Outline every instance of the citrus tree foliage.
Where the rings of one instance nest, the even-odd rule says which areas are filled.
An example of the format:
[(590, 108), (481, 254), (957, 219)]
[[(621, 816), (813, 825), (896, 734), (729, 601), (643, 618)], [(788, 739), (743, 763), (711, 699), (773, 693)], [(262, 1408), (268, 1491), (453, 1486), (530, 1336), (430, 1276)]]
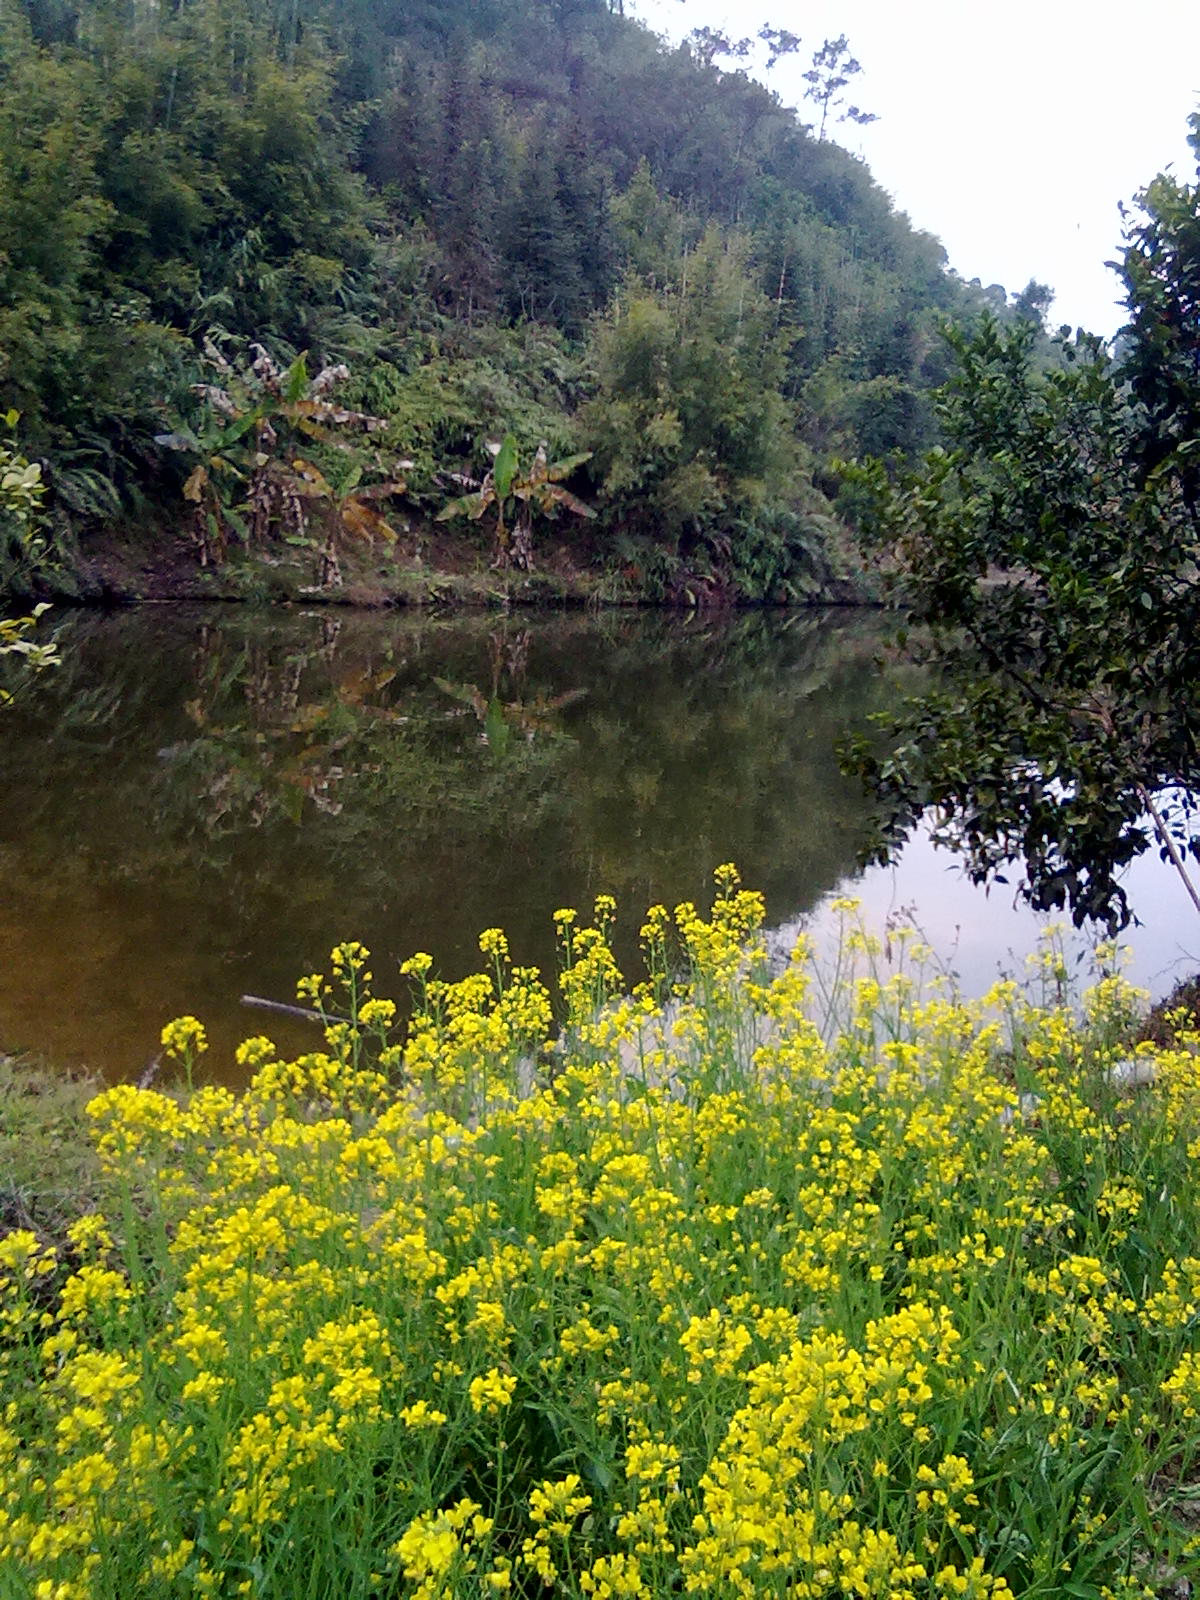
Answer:
[(41, 524), (46, 488), (40, 464), (29, 460), (22, 451), (14, 433), (21, 416), (14, 408), (0, 417), (8, 437), (0, 437), (0, 591), (28, 592), (49, 562), (49, 543)]
[(1194, 794), (1200, 784), (1200, 719), (1195, 694), (1200, 668), (1200, 189), (1164, 175), (1144, 192), (1120, 262), (1130, 316), (1114, 357), (1089, 335), (1060, 336), (1057, 363), (1043, 371), (1028, 319), (1006, 329), (993, 322), (953, 341), (958, 368), (942, 399), (948, 445), (893, 481), (878, 461), (851, 471), (849, 494), (874, 542), (897, 558), (902, 608), (942, 673), (941, 688), (908, 706), (894, 729), (903, 738), (894, 756), (876, 760), (861, 746), (850, 754), (882, 804), (881, 858), (932, 808), (936, 836), (964, 851), (969, 874), (979, 882), (1023, 860), (1025, 891), (1035, 905), (1120, 926), (1130, 914), (1118, 876), (1128, 862), (1151, 846), (1177, 861), (1200, 856)]
[[(15, 438), (0, 439), (0, 577), (10, 588), (25, 587), (35, 578), (46, 554), (46, 542), (40, 530), (40, 515), (45, 489), (39, 465), (28, 461), (19, 450)], [(43, 601), (28, 615), (0, 619), (0, 708), (11, 702), (14, 692), (8, 681), (13, 663), (21, 677), (57, 663), (58, 657), (54, 643), (39, 642), (35, 636), (38, 621), (49, 608)], [(11, 435), (19, 420), (18, 413), (11, 411), (0, 419)]]
[(56, 645), (52, 642), (39, 641), (35, 636), (39, 620), (50, 608), (47, 602), (40, 602), (29, 615), (13, 618), (0, 618), (0, 709), (12, 703), (16, 690), (7, 683), (9, 662), (15, 662), (18, 675), (18, 685), (27, 675), (58, 664), (60, 659)]

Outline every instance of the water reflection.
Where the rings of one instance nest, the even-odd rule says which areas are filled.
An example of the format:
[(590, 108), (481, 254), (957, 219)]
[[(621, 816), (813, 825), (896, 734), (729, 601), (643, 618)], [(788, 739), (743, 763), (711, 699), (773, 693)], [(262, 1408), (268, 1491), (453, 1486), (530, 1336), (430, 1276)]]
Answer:
[[(936, 956), (937, 970), (945, 972), (965, 995), (981, 995), (1002, 974), (1022, 978), (1028, 974), (1028, 961), (1050, 929), (1056, 929), (1077, 991), (1092, 980), (1094, 944), (1101, 935), (1089, 929), (1075, 930), (1063, 915), (1033, 913), (1018, 897), (1012, 883), (982, 888), (970, 884), (954, 854), (934, 848), (927, 832), (912, 837), (894, 866), (871, 869), (841, 889), (861, 902), (860, 916), (867, 927), (879, 931), (896, 922), (917, 928)], [(1151, 850), (1131, 863), (1122, 879), (1138, 921), (1122, 935), (1121, 969), (1126, 977), (1157, 1000), (1200, 970), (1200, 924), (1183, 885), (1172, 868)], [(784, 957), (802, 928), (809, 933), (818, 949), (829, 949), (838, 937), (840, 919), (827, 894), (813, 910), (772, 930), (772, 950)]]
[[(345, 935), (370, 943), (380, 979), (414, 948), (430, 949), (448, 976), (474, 966), (478, 931), (503, 922), (517, 959), (553, 970), (552, 909), (613, 891), (626, 912), (625, 960), (640, 912), (654, 900), (706, 899), (714, 866), (734, 858), (778, 922), (802, 914), (851, 872), (867, 828), (863, 798), (835, 767), (836, 738), (901, 691), (876, 665), (876, 619), (847, 613), (686, 618), (646, 615), (433, 618), (404, 614), (296, 614), (176, 609), (73, 619), (62, 641), (66, 660), (0, 728), (0, 1043), (123, 1075), (142, 1069), (166, 1017), (193, 1010), (211, 1025), (215, 1060), (264, 1020), (237, 1005), (243, 991), (289, 998), (295, 978)], [(271, 1029), (285, 1047), (312, 1044), (280, 1024)]]

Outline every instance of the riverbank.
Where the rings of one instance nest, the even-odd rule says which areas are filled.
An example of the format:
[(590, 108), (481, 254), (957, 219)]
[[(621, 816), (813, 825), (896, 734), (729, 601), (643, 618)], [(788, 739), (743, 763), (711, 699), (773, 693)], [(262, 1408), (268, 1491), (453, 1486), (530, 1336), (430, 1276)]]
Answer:
[(489, 540), (451, 532), (439, 524), (414, 519), (403, 526), (394, 543), (352, 548), (341, 553), (339, 583), (320, 582), (321, 564), (312, 549), (280, 543), (265, 551), (234, 550), (220, 566), (199, 566), (194, 542), (183, 530), (167, 536), (160, 525), (128, 524), (87, 537), (48, 585), (47, 593), (56, 598), (99, 604), (209, 600), (317, 604), (373, 608), (403, 606), (451, 608), (661, 606), (678, 609), (703, 609), (745, 605), (877, 605), (882, 585), (863, 565), (846, 537), (802, 579), (794, 579), (763, 596), (748, 600), (721, 572), (678, 562), (649, 571), (635, 561), (615, 562), (596, 540), (583, 535), (538, 541), (531, 570), (496, 569)]
[[(104, 1181), (122, 1199), (71, 1228), (63, 1251), (20, 1229), (0, 1244), (7, 1339), (0, 1352), (7, 1478), (0, 1496), (0, 1557), (31, 1591), (180, 1596), (244, 1590), (258, 1597), (533, 1594), (548, 1583), (568, 1597), (791, 1593), (873, 1596), (1178, 1595), (1200, 1576), (1194, 1513), (1200, 1434), (1196, 1317), (1200, 1215), (1191, 1151), (1200, 1129), (1194, 1037), (1143, 1050), (1154, 1084), (1122, 1091), (1111, 1069), (1128, 1046), (1135, 996), (1109, 976), (1076, 1012), (1003, 983), (976, 1005), (930, 990), (919, 950), (886, 982), (873, 970), (878, 948), (850, 913), (833, 990), (803, 960), (772, 981), (759, 969), (761, 904), (724, 871), (711, 917), (651, 910), (644, 929), (652, 976), (631, 1002), (619, 1003), (603, 896), (592, 922), (560, 915), (566, 1033), (551, 1043), (550, 996), (530, 973), (510, 968), (502, 935), (483, 934), (484, 975), (442, 986), (411, 961), (418, 1012), (406, 1039), (393, 1040), (389, 1007), (371, 999), (367, 951), (347, 943), (301, 987), (332, 1013), (326, 1050), (285, 1064), (261, 1038), (242, 1047), (255, 1075), (246, 1093), (109, 1089), (89, 1109)], [(164, 1042), (184, 1075), (202, 1075), (205, 1039), (194, 1019), (180, 1019)], [(657, 1047), (668, 948), (676, 947), (671, 1057)], [(1035, 978), (1054, 993), (1061, 961), (1051, 949)], [(517, 1086), (529, 1058), (546, 1062), (532, 1091)]]

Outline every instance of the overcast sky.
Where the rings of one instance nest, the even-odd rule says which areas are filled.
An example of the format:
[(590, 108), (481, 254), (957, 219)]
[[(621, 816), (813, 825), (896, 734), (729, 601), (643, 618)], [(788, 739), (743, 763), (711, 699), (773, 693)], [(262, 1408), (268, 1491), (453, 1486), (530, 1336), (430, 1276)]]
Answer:
[(1118, 207), (1168, 164), (1184, 181), (1196, 181), (1196, 161), (1186, 142), (1188, 113), (1200, 109), (1200, 0), (1008, 0), (1000, 5), (971, 0), (815, 0), (772, 6), (761, 0), (629, 0), (628, 8), (658, 32), (677, 39), (696, 27), (714, 26), (736, 37), (755, 35), (764, 22), (800, 34), (800, 54), (779, 64), (767, 80), (788, 104), (799, 104), (805, 87), (801, 76), (824, 39), (844, 33), (864, 70), (846, 93), (880, 120), (863, 128), (845, 122), (827, 132), (866, 159), (874, 175), (914, 224), (940, 237), (957, 272), (1017, 291), (1033, 276), (1056, 290), (1050, 323), (1068, 322), (1110, 336), (1122, 320), (1114, 275), (1105, 269), (1121, 238)]

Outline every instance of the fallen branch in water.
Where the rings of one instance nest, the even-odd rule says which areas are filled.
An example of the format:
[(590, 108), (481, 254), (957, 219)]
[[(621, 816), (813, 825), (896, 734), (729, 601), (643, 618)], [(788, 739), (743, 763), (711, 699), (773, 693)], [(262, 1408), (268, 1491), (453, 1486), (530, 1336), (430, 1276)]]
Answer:
[(320, 1013), (293, 1005), (244, 993), (240, 998), (240, 1003), (247, 1006), (297, 1018), (322, 1025), (326, 1020)]

